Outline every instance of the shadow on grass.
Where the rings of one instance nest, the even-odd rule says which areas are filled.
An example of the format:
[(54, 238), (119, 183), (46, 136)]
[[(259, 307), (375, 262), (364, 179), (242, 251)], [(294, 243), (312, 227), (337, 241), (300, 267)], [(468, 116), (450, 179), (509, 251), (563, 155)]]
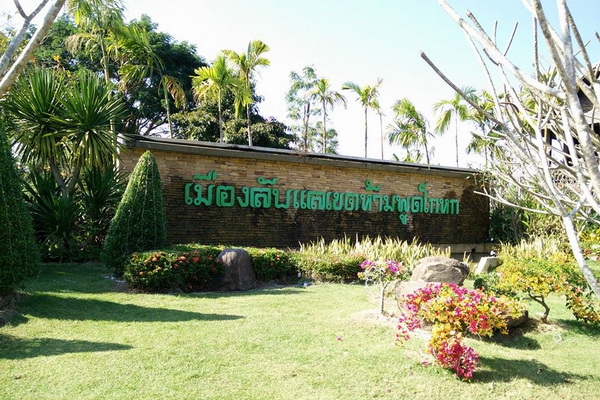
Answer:
[(532, 338), (525, 336), (522, 334), (516, 334), (512, 333), (508, 335), (496, 335), (491, 338), (481, 339), (487, 342), (496, 344), (505, 347), (513, 349), (524, 350), (537, 350), (542, 348), (538, 341)]
[(595, 325), (584, 322), (580, 320), (564, 319), (559, 319), (556, 321), (570, 331), (575, 333), (584, 335), (589, 336), (600, 337), (600, 324)]
[(68, 320), (95, 321), (133, 322), (174, 322), (198, 320), (203, 321), (219, 321), (240, 319), (242, 316), (222, 314), (215, 314), (160, 308), (153, 308), (93, 299), (81, 299), (77, 298), (35, 293), (25, 297), (20, 308), (21, 315), (17, 316), (9, 322), (13, 325), (28, 321), (24, 315), (31, 315), (40, 318)]
[(480, 370), (475, 372), (475, 380), (482, 382), (511, 382), (517, 379), (523, 379), (527, 380), (533, 384), (543, 386), (559, 385), (578, 381), (592, 379), (597, 379), (597, 377), (590, 375), (584, 375), (561, 372), (553, 369), (544, 364), (534, 360), (514, 359), (507, 359), (492, 357), (480, 357)]
[(0, 359), (23, 359), (44, 356), (52, 356), (70, 353), (95, 352), (102, 352), (122, 350), (127, 350), (133, 347), (116, 343), (106, 343), (77, 340), (65, 340), (49, 338), (23, 339), (5, 335), (0, 335)]

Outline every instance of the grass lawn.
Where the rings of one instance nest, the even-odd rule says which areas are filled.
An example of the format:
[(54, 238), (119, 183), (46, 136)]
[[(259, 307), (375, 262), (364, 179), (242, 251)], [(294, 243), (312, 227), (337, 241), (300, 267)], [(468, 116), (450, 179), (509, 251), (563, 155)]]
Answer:
[(0, 399), (294, 399), (492, 399), (593, 399), (600, 393), (600, 330), (575, 321), (560, 298), (551, 298), (551, 324), (539, 326), (536, 330), (491, 341), (468, 340), (468, 344), (481, 354), (481, 364), (472, 383), (459, 382), (451, 373), (436, 367), (422, 367), (424, 340), (416, 337), (404, 347), (394, 346), (394, 328), (364, 316), (377, 307), (376, 289), (357, 285), (321, 284), (306, 287), (277, 287), (239, 293), (178, 294), (172, 295), (138, 294), (114, 291), (112, 282), (105, 278), (106, 270), (99, 264), (80, 265), (46, 265), (39, 278), (28, 283), (25, 294), (18, 305), (19, 313), (0, 330)]

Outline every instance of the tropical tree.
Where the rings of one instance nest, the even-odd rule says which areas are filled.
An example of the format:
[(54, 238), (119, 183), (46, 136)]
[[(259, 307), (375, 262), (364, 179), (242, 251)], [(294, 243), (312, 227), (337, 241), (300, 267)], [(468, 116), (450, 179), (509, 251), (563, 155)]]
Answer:
[(215, 60), (212, 66), (199, 68), (194, 71), (196, 75), (192, 77), (192, 81), (193, 91), (197, 101), (205, 99), (213, 99), (217, 101), (218, 109), (219, 139), (221, 143), (224, 141), (223, 127), (223, 113), (222, 104), (223, 98), (229, 91), (235, 94), (236, 115), (242, 107), (251, 102), (251, 94), (247, 89), (243, 81), (237, 77), (233, 71), (228, 67), (225, 55), (221, 54)]
[(476, 132), (471, 132), (472, 137), (466, 149), (467, 154), (475, 153), (478, 154), (483, 154), (486, 169), (488, 166), (489, 158), (494, 156), (494, 143), (498, 140), (498, 136), (495, 132), (498, 125), (487, 116), (494, 113), (495, 104), (492, 95), (487, 91), (484, 90), (472, 99), (478, 105), (479, 109), (473, 107), (469, 105), (469, 115), (468, 119), (474, 123), (478, 129)]
[(300, 125), (291, 125), (292, 129), (300, 139), (300, 149), (303, 151), (310, 151), (313, 147), (313, 140), (317, 130), (310, 122), (312, 117), (320, 115), (321, 111), (317, 103), (316, 105), (309, 93), (315, 88), (318, 78), (313, 66), (307, 66), (302, 69), (302, 74), (292, 71), (290, 74), (291, 85), (285, 97), (288, 104), (288, 117), (295, 121), (300, 121)]
[[(266, 44), (259, 40), (255, 40), (250, 42), (245, 53), (237, 53), (231, 50), (225, 50), (224, 53), (234, 64), (237, 69), (238, 74), (244, 85), (248, 93), (250, 93), (252, 89), (254, 73), (257, 67), (270, 65), (270, 61), (260, 55), (270, 50)], [(250, 114), (250, 105), (254, 102), (252, 98), (245, 105), (246, 111), (247, 125), (248, 141), (249, 147), (253, 145)]]
[(382, 79), (378, 79), (376, 84), (372, 86), (368, 85), (361, 87), (355, 83), (351, 82), (347, 82), (342, 85), (342, 90), (349, 90), (353, 91), (358, 95), (357, 99), (364, 108), (365, 118), (365, 159), (367, 156), (368, 130), (368, 109), (370, 108), (375, 109), (375, 107), (378, 103), (376, 101), (378, 97), (379, 93), (379, 88), (382, 83)]
[[(455, 144), (456, 166), (459, 167), (458, 125), (460, 121), (465, 121), (469, 119), (469, 108), (466, 101), (459, 94), (455, 93), (451, 99), (447, 100), (442, 100), (434, 104), (433, 111), (439, 114), (434, 130), (443, 135), (448, 129), (451, 123), (454, 122), (455, 128)], [(462, 92), (472, 100), (475, 100), (476, 96), (475, 89), (471, 87), (462, 87)]]
[(309, 97), (321, 104), (323, 118), (322, 133), (322, 152), (327, 153), (327, 109), (329, 108), (333, 109), (336, 104), (341, 103), (346, 108), (346, 100), (344, 96), (331, 88), (331, 85), (328, 79), (322, 78), (317, 80), (314, 88), (308, 92)]
[(412, 102), (405, 98), (397, 101), (393, 106), (393, 110), (395, 114), (394, 122), (388, 126), (388, 139), (390, 144), (396, 144), (401, 146), (409, 153), (411, 148), (417, 150), (420, 154), (420, 148), (423, 147), (427, 164), (430, 164), (430, 158), (431, 150), (428, 144), (428, 137), (433, 137), (432, 133), (428, 132), (428, 122), (424, 115), (418, 111)]
[(83, 71), (67, 83), (63, 74), (56, 70), (34, 69), (17, 81), (15, 88), (9, 94), (5, 106), (14, 127), (13, 138), (16, 142), (16, 150), (22, 162), (28, 165), (49, 168), (63, 196), (68, 197), (79, 181), (79, 177), (83, 168), (103, 167), (112, 163), (117, 150), (116, 139), (111, 130), (111, 122), (124, 116), (124, 105), (120, 98), (114, 94), (113, 87), (105, 84), (100, 78), (87, 71)]

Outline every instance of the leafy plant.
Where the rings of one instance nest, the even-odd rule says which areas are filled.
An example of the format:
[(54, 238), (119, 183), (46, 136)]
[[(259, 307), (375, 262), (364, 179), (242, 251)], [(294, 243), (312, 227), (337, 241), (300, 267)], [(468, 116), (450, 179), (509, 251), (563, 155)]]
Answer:
[(146, 151), (140, 158), (131, 174), (127, 187), (109, 228), (104, 245), (102, 255), (103, 263), (117, 275), (121, 275), (133, 252), (158, 249), (163, 245), (166, 238), (166, 219), (161, 181), (158, 167), (154, 158), (150, 152)]
[(8, 293), (21, 285), (26, 278), (34, 274), (39, 269), (39, 252), (34, 240), (31, 217), (22, 196), (22, 183), (19, 177), (2, 124), (0, 127), (0, 180), (0, 295)]
[(541, 318), (545, 323), (551, 310), (545, 299), (551, 293), (565, 294), (567, 303), (576, 317), (591, 322), (600, 322), (600, 316), (594, 310), (593, 304), (585, 289), (586, 283), (571, 254), (565, 251), (562, 242), (555, 238), (537, 238), (531, 241), (522, 241), (515, 245), (504, 244), (499, 253), (501, 264), (497, 269), (500, 279), (492, 290), (511, 291), (516, 291), (524, 293), (530, 298), (540, 304), (545, 310)]
[(320, 281), (345, 282), (351, 282), (356, 280), (359, 272), (361, 271), (360, 265), (364, 259), (362, 256), (353, 254), (324, 254), (316, 256), (308, 252), (299, 251), (291, 254), (293, 262), (301, 273), (313, 279)]
[(245, 250), (252, 256), (252, 265), (258, 281), (267, 282), (286, 278), (294, 269), (291, 263), (289, 253), (275, 248), (246, 248)]

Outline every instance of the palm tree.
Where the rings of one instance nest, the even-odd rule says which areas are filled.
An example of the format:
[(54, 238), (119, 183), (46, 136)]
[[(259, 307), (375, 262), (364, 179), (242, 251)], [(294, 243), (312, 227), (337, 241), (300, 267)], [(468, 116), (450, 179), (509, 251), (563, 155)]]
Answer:
[[(455, 93), (452, 99), (440, 101), (434, 104), (433, 111), (440, 114), (435, 126), (435, 131), (443, 135), (448, 129), (453, 119), (454, 119), (455, 129), (455, 142), (456, 164), (457, 168), (459, 165), (458, 134), (458, 121), (465, 121), (469, 119), (469, 107), (463, 98), (457, 93)], [(461, 89), (465, 95), (475, 100), (475, 89), (471, 87), (465, 87)]]
[(232, 70), (228, 67), (225, 55), (221, 54), (215, 60), (212, 66), (199, 68), (194, 71), (196, 75), (192, 77), (192, 88), (197, 101), (203, 99), (207, 98), (216, 100), (218, 105), (218, 113), (219, 131), (220, 137), (219, 142), (223, 143), (224, 139), (223, 130), (222, 105), (223, 98), (226, 92), (230, 91), (235, 94), (236, 112), (251, 101), (251, 95), (247, 89), (243, 81), (236, 76)]
[[(474, 108), (470, 108), (469, 119), (475, 123), (480, 132), (472, 132), (472, 138), (466, 149), (468, 154), (475, 153), (479, 154), (483, 153), (485, 162), (486, 169), (489, 162), (489, 158), (494, 159), (494, 155), (497, 150), (494, 146), (499, 137), (496, 131), (497, 127), (486, 115)], [(492, 95), (483, 89), (480, 94), (476, 97), (476, 102), (481, 109), (492, 115), (494, 114), (494, 103)]]
[[(264, 53), (269, 51), (270, 49), (266, 44), (259, 40), (254, 40), (248, 44), (248, 47), (245, 53), (237, 53), (231, 50), (225, 50), (224, 53), (235, 65), (238, 71), (239, 77), (245, 85), (247, 91), (251, 92), (252, 82), (254, 71), (257, 67), (270, 65), (270, 60), (260, 56)], [(250, 115), (250, 106), (253, 102), (253, 98), (251, 101), (246, 103), (247, 130), (248, 134), (248, 141), (249, 147), (253, 145), (252, 139)]]
[(346, 107), (346, 100), (344, 96), (338, 92), (332, 89), (329, 80), (324, 78), (322, 78), (317, 80), (315, 86), (308, 94), (310, 98), (321, 103), (323, 116), (322, 145), (322, 152), (327, 154), (327, 129), (326, 125), (327, 117), (327, 109), (329, 108), (333, 109), (336, 104), (341, 103)]
[(298, 131), (301, 142), (300, 146), (302, 151), (309, 151), (312, 147), (312, 145), (315, 127), (310, 125), (310, 117), (320, 115), (320, 109), (314, 106), (313, 101), (308, 93), (313, 90), (318, 79), (314, 67), (310, 66), (305, 66), (302, 71), (302, 75), (294, 71), (290, 73), (291, 86), (286, 95), (286, 101), (288, 104), (288, 117), (296, 121), (301, 120), (301, 127), (292, 126), (292, 129)]
[(428, 126), (428, 122), (424, 115), (418, 111), (412, 102), (406, 98), (397, 101), (392, 108), (395, 113), (395, 120), (388, 128), (388, 138), (390, 144), (397, 144), (407, 150), (414, 148), (419, 152), (420, 147), (424, 147), (425, 155), (427, 164), (430, 164), (430, 150), (428, 146), (428, 136), (434, 136), (427, 130)]
[(351, 90), (355, 92), (358, 96), (357, 100), (359, 101), (364, 108), (365, 116), (365, 159), (367, 156), (368, 128), (368, 117), (367, 113), (369, 108), (374, 108), (374, 101), (377, 100), (378, 94), (379, 96), (378, 90), (383, 80), (379, 78), (376, 84), (372, 86), (366, 85), (362, 88), (355, 83), (351, 82), (347, 82), (342, 85), (342, 90)]

